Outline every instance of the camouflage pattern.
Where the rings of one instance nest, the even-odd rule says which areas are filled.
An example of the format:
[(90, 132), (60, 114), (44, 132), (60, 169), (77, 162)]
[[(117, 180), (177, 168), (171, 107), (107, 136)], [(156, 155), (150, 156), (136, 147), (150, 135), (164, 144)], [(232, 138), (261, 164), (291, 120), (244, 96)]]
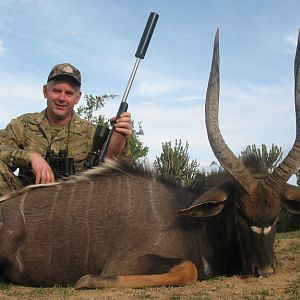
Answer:
[(58, 64), (53, 67), (48, 77), (48, 81), (56, 77), (63, 76), (67, 76), (72, 78), (76, 81), (79, 86), (81, 85), (81, 76), (80, 72), (77, 68), (72, 65), (68, 63), (61, 63), (63, 64)]
[(3, 162), (0, 159), (0, 196), (7, 194), (20, 189), (23, 187), (22, 183), (17, 176), (15, 176), (11, 169)]
[(18, 117), (10, 122), (6, 128), (0, 131), (0, 195), (20, 188), (20, 184), (13, 173), (17, 168), (24, 168), (28, 167), (28, 160), (29, 156), (32, 152), (36, 152), (44, 157), (48, 149), (52, 149), (56, 154), (61, 150), (68, 150), (69, 156), (74, 158), (75, 169), (76, 173), (80, 172), (84, 170), (83, 164), (91, 148), (92, 140), (95, 130), (95, 126), (87, 121), (80, 118), (74, 112), (71, 122), (67, 125), (61, 126), (60, 131), (57, 126), (51, 126), (46, 116), (46, 111), (38, 113), (29, 113)]

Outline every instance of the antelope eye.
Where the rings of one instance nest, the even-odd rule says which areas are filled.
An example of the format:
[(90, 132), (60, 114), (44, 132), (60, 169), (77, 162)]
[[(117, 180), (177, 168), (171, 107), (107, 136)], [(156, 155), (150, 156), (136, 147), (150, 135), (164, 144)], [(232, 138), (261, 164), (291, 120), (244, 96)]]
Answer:
[(237, 213), (237, 219), (241, 225), (242, 224), (248, 226), (250, 229), (250, 223), (247, 217), (243, 214), (241, 210), (238, 210)]
[(249, 223), (250, 225), (250, 222), (246, 215), (244, 213), (239, 204), (240, 203), (236, 203), (237, 212), (237, 216), (238, 218), (244, 220), (250, 227)]

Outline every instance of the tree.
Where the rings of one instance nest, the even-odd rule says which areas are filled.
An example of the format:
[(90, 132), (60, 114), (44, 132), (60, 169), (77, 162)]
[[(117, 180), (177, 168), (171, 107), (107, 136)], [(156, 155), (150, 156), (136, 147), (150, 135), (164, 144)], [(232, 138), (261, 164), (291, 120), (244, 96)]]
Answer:
[[(147, 154), (149, 150), (149, 148), (148, 146), (144, 146), (142, 142), (140, 141), (140, 137), (144, 135), (144, 132), (142, 128), (142, 121), (138, 122), (139, 130), (133, 130), (133, 132), (132, 137), (128, 140), (128, 144), (130, 149), (131, 155), (134, 160), (136, 160), (140, 158), (146, 157)], [(132, 125), (134, 128), (134, 122), (133, 120)]]
[[(84, 119), (96, 125), (101, 125), (109, 128), (109, 119), (104, 116), (103, 114), (99, 114), (97, 111), (103, 108), (106, 102), (113, 99), (118, 96), (113, 94), (108, 95), (94, 96), (90, 94), (89, 95), (85, 94), (84, 97), (86, 104), (82, 105), (77, 108), (77, 114)], [(132, 123), (133, 133), (131, 137), (128, 141), (128, 145), (130, 150), (131, 156), (134, 160), (145, 157), (149, 151), (148, 147), (143, 145), (142, 140), (141, 142), (140, 137), (144, 135), (142, 128), (141, 122), (138, 123), (139, 129), (137, 132), (134, 128), (134, 120)]]
[(287, 210), (282, 204), (281, 207), (279, 218), (276, 225), (277, 232), (286, 232), (300, 230), (300, 219), (299, 214), (293, 214), (287, 211)]
[(96, 125), (98, 124), (103, 125), (108, 127), (109, 121), (110, 120), (106, 119), (104, 115), (100, 114), (96, 115), (97, 111), (102, 108), (103, 108), (106, 101), (114, 99), (114, 98), (118, 96), (113, 94), (107, 95), (107, 94), (100, 96), (94, 96), (90, 94), (89, 95), (85, 94), (84, 97), (85, 102), (86, 100), (86, 105), (80, 105), (77, 109), (77, 114), (84, 119)]
[(171, 142), (162, 143), (162, 152), (159, 158), (157, 156), (154, 162), (154, 167), (158, 174), (172, 182), (181, 184), (185, 187), (189, 187), (193, 189), (198, 191), (202, 185), (202, 181), (205, 176), (204, 173), (199, 171), (199, 164), (195, 159), (189, 162), (190, 158), (188, 154), (188, 150), (189, 144), (186, 142), (185, 146), (182, 145), (181, 139), (175, 140), (175, 144), (173, 148)]
[(230, 178), (230, 176), (229, 175), (219, 163), (215, 161), (213, 161), (210, 165), (210, 170), (206, 172), (206, 181), (205, 188), (206, 190), (212, 187), (213, 186), (217, 185), (223, 181)]
[(283, 152), (281, 147), (276, 146), (273, 142), (271, 148), (268, 152), (266, 144), (262, 144), (261, 149), (257, 147), (256, 146), (255, 144), (249, 145), (243, 150), (242, 150), (239, 158), (244, 159), (248, 157), (253, 154), (262, 161), (264, 168), (270, 172), (272, 172), (277, 165), (281, 161)]
[[(244, 160), (254, 155), (257, 159), (261, 161), (263, 166), (270, 174), (282, 159), (283, 151), (282, 152), (282, 147), (279, 147), (273, 143), (269, 151), (268, 150), (266, 145), (262, 144), (261, 148), (257, 147), (255, 144), (249, 145), (246, 146), (241, 152), (239, 156), (239, 160)], [(214, 174), (212, 173), (220, 174), (225, 173), (225, 172), (220, 165), (219, 169), (216, 173), (214, 170), (210, 173)], [(218, 162), (214, 162), (210, 165), (212, 166), (218, 166)]]

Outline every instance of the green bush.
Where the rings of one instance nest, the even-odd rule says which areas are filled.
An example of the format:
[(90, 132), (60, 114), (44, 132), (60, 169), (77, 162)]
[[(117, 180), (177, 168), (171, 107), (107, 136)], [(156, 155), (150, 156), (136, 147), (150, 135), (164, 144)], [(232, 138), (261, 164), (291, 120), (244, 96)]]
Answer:
[(288, 232), (293, 231), (300, 230), (300, 214), (293, 214), (287, 211), (287, 209), (283, 206), (282, 206), (278, 221), (277, 222), (277, 232)]

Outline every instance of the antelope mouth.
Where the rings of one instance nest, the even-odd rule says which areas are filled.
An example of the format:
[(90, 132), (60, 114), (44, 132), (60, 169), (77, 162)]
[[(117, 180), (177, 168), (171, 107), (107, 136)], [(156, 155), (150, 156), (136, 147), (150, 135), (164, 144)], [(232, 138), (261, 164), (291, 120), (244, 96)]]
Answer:
[(268, 265), (264, 267), (253, 266), (249, 269), (244, 267), (244, 270), (240, 276), (242, 277), (240, 278), (258, 277), (256, 278), (263, 277), (268, 277), (274, 274), (276, 269), (275, 270), (275, 266), (272, 264), (273, 265)]
[(267, 266), (262, 268), (256, 267), (255, 268), (255, 276), (258, 277), (268, 277), (273, 274), (275, 273), (275, 269), (274, 265), (269, 265)]

